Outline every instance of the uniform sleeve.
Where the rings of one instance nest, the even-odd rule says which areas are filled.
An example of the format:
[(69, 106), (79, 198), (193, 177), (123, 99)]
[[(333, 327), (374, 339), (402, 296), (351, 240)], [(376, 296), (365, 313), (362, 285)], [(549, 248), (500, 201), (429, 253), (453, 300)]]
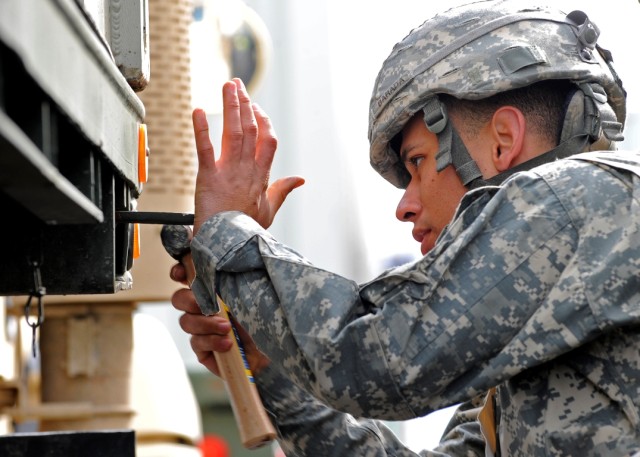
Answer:
[(445, 430), (438, 446), (435, 451), (445, 455), (470, 457), (475, 456), (485, 456), (485, 440), (482, 433), (478, 417), (483, 406), (486, 395), (483, 394), (473, 398), (457, 407), (450, 421)]
[(257, 385), (266, 408), (269, 412), (277, 430), (279, 444), (288, 457), (348, 455), (414, 457), (471, 457), (484, 455), (484, 445), (478, 427), (474, 426), (477, 409), (462, 407), (454, 416), (443, 441), (437, 449), (415, 452), (406, 447), (383, 422), (369, 419), (357, 419), (350, 415), (328, 407), (291, 382), (285, 375), (270, 367), (257, 376)]
[[(533, 173), (521, 173), (494, 193), (475, 191), (463, 201), (459, 213), (431, 252), (416, 262), (398, 267), (361, 286), (347, 279), (314, 266), (290, 248), (279, 243), (245, 214), (229, 212), (217, 215), (204, 224), (191, 244), (198, 280), (212, 296), (217, 289), (242, 325), (250, 332), (263, 351), (298, 385), (334, 408), (360, 416), (394, 420), (409, 419), (472, 398), (520, 372), (551, 359), (593, 337), (596, 326), (588, 308), (573, 256), (578, 238), (563, 205), (545, 182)], [(562, 297), (554, 296), (560, 289)]]

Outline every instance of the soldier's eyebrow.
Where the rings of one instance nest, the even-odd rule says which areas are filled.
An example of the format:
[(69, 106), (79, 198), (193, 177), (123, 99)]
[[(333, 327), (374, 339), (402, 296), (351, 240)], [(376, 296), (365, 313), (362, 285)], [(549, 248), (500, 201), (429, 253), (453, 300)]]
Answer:
[(417, 148), (419, 146), (410, 144), (402, 148), (399, 154), (402, 163), (406, 162), (408, 154), (413, 150)]

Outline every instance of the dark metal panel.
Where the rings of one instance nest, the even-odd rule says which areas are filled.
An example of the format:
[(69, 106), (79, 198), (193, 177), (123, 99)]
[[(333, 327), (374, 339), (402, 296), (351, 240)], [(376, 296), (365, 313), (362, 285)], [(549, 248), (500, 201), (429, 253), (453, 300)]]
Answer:
[(88, 456), (97, 457), (135, 457), (135, 433), (131, 430), (108, 430), (106, 431), (85, 431), (55, 432), (23, 433), (0, 436), (0, 454), (4, 457), (84, 457)]
[(72, 294), (96, 294), (113, 293), (122, 288), (126, 288), (126, 278), (119, 277), (116, 273), (116, 265), (122, 262), (116, 255), (116, 233), (114, 224), (114, 175), (102, 176), (104, 221), (96, 224), (45, 225), (4, 193), (0, 192), (0, 208), (4, 210), (3, 219), (6, 223), (0, 225), (0, 236), (4, 243), (0, 257), (0, 295), (27, 295), (34, 289), (32, 261), (38, 262), (42, 284), (46, 289), (47, 294), (61, 295)]
[(1, 0), (0, 5), (0, 40), (19, 57), (27, 73), (50, 98), (60, 111), (72, 121), (115, 168), (135, 192), (139, 191), (137, 160), (138, 126), (144, 120), (144, 106), (118, 69), (109, 53), (73, 0)]
[(52, 224), (87, 223), (93, 223), (103, 221), (102, 211), (95, 205), (62, 175), (11, 119), (0, 109), (0, 187), (8, 194), (27, 208), (42, 221)]

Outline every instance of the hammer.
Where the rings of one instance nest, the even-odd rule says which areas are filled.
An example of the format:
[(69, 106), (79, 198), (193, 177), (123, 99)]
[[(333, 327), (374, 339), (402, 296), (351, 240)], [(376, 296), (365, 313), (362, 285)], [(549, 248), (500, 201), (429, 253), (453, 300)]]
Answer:
[[(251, 449), (260, 447), (276, 438), (275, 429), (270, 421), (261, 401), (240, 340), (236, 329), (231, 322), (234, 335), (232, 347), (228, 352), (213, 352), (226, 387), (239, 431), (241, 441), (246, 448)], [(161, 241), (166, 251), (176, 260), (183, 264), (186, 270), (188, 283), (191, 285), (196, 276), (190, 250), (190, 243), (193, 235), (190, 226), (172, 224), (163, 226), (161, 232)], [(195, 295), (201, 310), (205, 315), (218, 314), (225, 318), (229, 319), (227, 306), (217, 294), (215, 299), (218, 303), (203, 303), (202, 296)]]

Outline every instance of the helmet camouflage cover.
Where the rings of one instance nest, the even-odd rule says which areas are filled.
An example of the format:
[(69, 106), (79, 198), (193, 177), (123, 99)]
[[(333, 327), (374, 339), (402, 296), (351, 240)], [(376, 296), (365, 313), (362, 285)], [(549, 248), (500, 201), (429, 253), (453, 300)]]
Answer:
[[(584, 13), (576, 11), (568, 15), (548, 7), (534, 6), (519, 0), (491, 0), (481, 1), (450, 9), (426, 21), (397, 44), (383, 64), (376, 80), (370, 104), (369, 121), (370, 160), (374, 169), (396, 187), (407, 187), (407, 175), (396, 151), (389, 144), (416, 112), (423, 109), (440, 94), (449, 94), (459, 99), (476, 100), (545, 80), (570, 80), (599, 101), (597, 112), (608, 111), (613, 124), (617, 124), (617, 132), (609, 133), (598, 123), (598, 131), (592, 141), (603, 135), (619, 141), (625, 117), (626, 95), (620, 81), (612, 67), (610, 53), (595, 44), (600, 32)], [(580, 107), (579, 116), (583, 115)]]

